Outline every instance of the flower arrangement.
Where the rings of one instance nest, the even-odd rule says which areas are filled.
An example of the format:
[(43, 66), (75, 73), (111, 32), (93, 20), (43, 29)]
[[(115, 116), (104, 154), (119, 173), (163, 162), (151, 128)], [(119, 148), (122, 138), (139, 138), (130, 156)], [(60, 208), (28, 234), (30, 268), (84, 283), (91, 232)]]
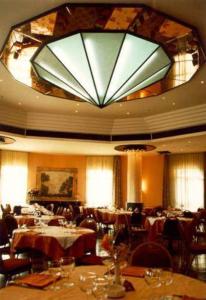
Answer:
[(108, 252), (109, 255), (115, 259), (121, 260), (126, 258), (128, 250), (128, 246), (125, 243), (121, 242), (117, 244), (114, 237), (110, 235), (106, 234), (103, 237), (101, 245), (104, 250)]
[(35, 188), (33, 188), (29, 190), (28, 193), (29, 196), (38, 196), (39, 194), (39, 190)]

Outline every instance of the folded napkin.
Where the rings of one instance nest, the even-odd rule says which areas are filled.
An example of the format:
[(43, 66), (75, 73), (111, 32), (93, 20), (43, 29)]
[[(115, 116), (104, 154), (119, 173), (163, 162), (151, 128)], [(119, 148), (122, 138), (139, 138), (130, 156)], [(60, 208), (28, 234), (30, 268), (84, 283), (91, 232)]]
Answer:
[(124, 287), (126, 292), (132, 291), (136, 290), (135, 289), (133, 285), (130, 281), (126, 280), (125, 280), (123, 284)]
[(181, 298), (183, 300), (206, 300), (206, 298), (200, 298), (184, 295), (173, 295), (174, 297)]
[(122, 275), (126, 276), (139, 277), (141, 278), (144, 277), (145, 273), (145, 269), (144, 267), (128, 266), (129, 267), (125, 267), (122, 271), (122, 273), (121, 271)]
[(188, 295), (183, 295), (181, 298), (181, 299), (186, 300), (206, 300), (206, 298), (201, 298), (201, 299), (196, 297), (186, 296)]
[(56, 276), (48, 274), (44, 274), (34, 273), (33, 274), (29, 274), (22, 278), (15, 281), (15, 284), (20, 285), (25, 285), (36, 288), (43, 288), (49, 285), (49, 284), (53, 283), (60, 278), (60, 276)]

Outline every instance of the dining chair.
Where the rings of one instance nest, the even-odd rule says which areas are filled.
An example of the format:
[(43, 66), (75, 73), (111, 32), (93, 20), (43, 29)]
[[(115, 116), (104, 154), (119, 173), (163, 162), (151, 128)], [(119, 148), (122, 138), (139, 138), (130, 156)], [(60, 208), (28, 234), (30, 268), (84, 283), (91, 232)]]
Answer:
[(199, 255), (206, 254), (206, 242), (202, 242), (197, 239), (196, 236), (196, 231), (198, 224), (198, 218), (194, 218), (192, 222), (189, 222), (183, 225), (181, 222), (179, 223), (180, 227), (180, 233), (181, 233), (184, 244), (184, 248), (183, 257), (184, 262), (183, 269), (184, 273), (188, 274), (191, 270), (194, 259)]
[(97, 231), (97, 225), (96, 221), (92, 218), (88, 217), (90, 218), (85, 218), (84, 221), (83, 219), (79, 225), (79, 227), (82, 227), (91, 229), (95, 231), (96, 233)]
[(30, 259), (24, 258), (11, 258), (3, 259), (2, 256), (1, 249), (0, 252), (0, 274), (4, 275), (5, 279), (5, 283), (7, 284), (10, 279), (11, 281), (12, 276), (23, 273), (24, 272), (31, 272), (32, 265)]
[(158, 243), (154, 242), (146, 242), (139, 245), (135, 248), (131, 254), (129, 261), (129, 264), (133, 266), (139, 266), (151, 268), (169, 268), (173, 269), (173, 263), (172, 258), (169, 252), (165, 247)]
[(1, 253), (8, 254), (10, 253), (10, 242), (8, 232), (7, 226), (4, 220), (2, 219), (0, 219), (0, 249)]
[(17, 221), (13, 215), (9, 214), (7, 214), (4, 218), (4, 220), (6, 224), (8, 232), (9, 239), (10, 238), (12, 238), (13, 230), (17, 229), (18, 228), (18, 224)]
[(166, 218), (165, 222), (164, 223), (162, 235), (162, 239), (167, 242), (167, 248), (172, 255), (178, 252), (178, 253), (182, 251), (182, 237), (180, 232), (179, 221), (177, 218)]

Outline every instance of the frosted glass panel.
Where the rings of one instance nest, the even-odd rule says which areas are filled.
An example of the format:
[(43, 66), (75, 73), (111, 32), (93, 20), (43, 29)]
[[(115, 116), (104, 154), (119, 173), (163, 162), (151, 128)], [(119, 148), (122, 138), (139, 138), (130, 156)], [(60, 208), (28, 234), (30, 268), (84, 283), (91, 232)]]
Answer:
[(74, 76), (87, 90), (93, 99), (97, 99), (97, 97), (95, 89), (86, 56), (82, 41), (80, 33), (75, 35), (59, 40), (48, 45), (55, 54), (65, 66)]
[(158, 48), (157, 51), (152, 54), (152, 55), (138, 71), (132, 77), (119, 91), (113, 98), (118, 98), (123, 94), (127, 93), (128, 91), (132, 89), (143, 81), (150, 77), (165, 66), (171, 63), (170, 59), (168, 57), (162, 49), (163, 48)]
[(162, 48), (157, 44), (125, 32), (85, 32), (78, 33), (48, 44), (44, 46), (32, 62), (42, 78), (55, 85), (85, 100), (102, 107), (120, 99), (157, 81), (162, 79), (172, 62)]
[(103, 103), (103, 99), (105, 95), (106, 91), (119, 51), (122, 44), (122, 41), (125, 34), (123, 33), (102, 33), (101, 35), (98, 33), (84, 33), (82, 34), (84, 41), (85, 45), (93, 75), (94, 76), (97, 89), (99, 95), (100, 103)]
[(41, 77), (57, 86), (63, 89), (68, 92), (73, 94), (88, 101), (89, 100), (79, 93), (68, 86), (48, 72), (36, 64), (34, 64), (36, 69), (40, 76)]
[(127, 80), (142, 64), (159, 46), (159, 45), (137, 37), (129, 34), (127, 34), (118, 59), (118, 63), (116, 66), (115, 71), (112, 78), (110, 86), (107, 93), (106, 98), (107, 99), (111, 98), (115, 93)]
[(135, 92), (142, 89), (143, 88), (152, 84), (156, 82), (157, 81), (161, 80), (163, 77), (164, 79), (164, 77), (168, 70), (170, 66), (170, 65), (167, 66), (162, 69), (163, 70), (158, 71), (158, 72), (147, 79), (140, 84), (135, 87), (131, 90), (130, 90), (126, 93), (122, 95), (117, 99), (115, 99), (115, 101), (119, 100), (124, 97), (132, 93), (133, 92)]
[(53, 75), (68, 85), (72, 88), (79, 91), (84, 97), (88, 98), (89, 96), (85, 91), (79, 84), (72, 76), (64, 66), (56, 57), (50, 50), (49, 48), (45, 47), (42, 50), (35, 59), (35, 62), (39, 64), (42, 68), (46, 70)]

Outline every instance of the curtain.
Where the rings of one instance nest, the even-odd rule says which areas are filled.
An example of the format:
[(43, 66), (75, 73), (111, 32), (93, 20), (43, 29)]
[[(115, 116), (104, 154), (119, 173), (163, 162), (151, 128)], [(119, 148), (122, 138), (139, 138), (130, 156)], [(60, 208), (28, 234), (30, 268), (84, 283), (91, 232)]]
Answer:
[(195, 211), (200, 207), (204, 207), (204, 153), (195, 153), (193, 154), (175, 154), (169, 156), (168, 174), (169, 192), (169, 201), (172, 207), (177, 207), (188, 210)]
[(87, 206), (94, 207), (113, 207), (113, 157), (109, 156), (100, 156), (98, 157), (87, 157), (86, 180), (86, 202)]
[(168, 155), (165, 155), (164, 157), (164, 161), (163, 178), (163, 197), (162, 195), (163, 203), (163, 208), (166, 209), (171, 206), (172, 206), (170, 202), (169, 191), (169, 183), (168, 179), (169, 163), (169, 159)]
[(26, 203), (27, 191), (27, 186), (28, 164), (28, 154), (23, 152), (7, 151), (2, 150), (1, 155), (1, 159), (0, 176), (1, 180), (0, 185), (0, 200), (3, 205), (8, 203), (12, 206), (17, 205), (22, 205)]
[(121, 171), (121, 156), (114, 156), (113, 163), (113, 194), (114, 198), (113, 200), (114, 206), (118, 208), (122, 208), (124, 206), (123, 203), (122, 198), (122, 194)]

